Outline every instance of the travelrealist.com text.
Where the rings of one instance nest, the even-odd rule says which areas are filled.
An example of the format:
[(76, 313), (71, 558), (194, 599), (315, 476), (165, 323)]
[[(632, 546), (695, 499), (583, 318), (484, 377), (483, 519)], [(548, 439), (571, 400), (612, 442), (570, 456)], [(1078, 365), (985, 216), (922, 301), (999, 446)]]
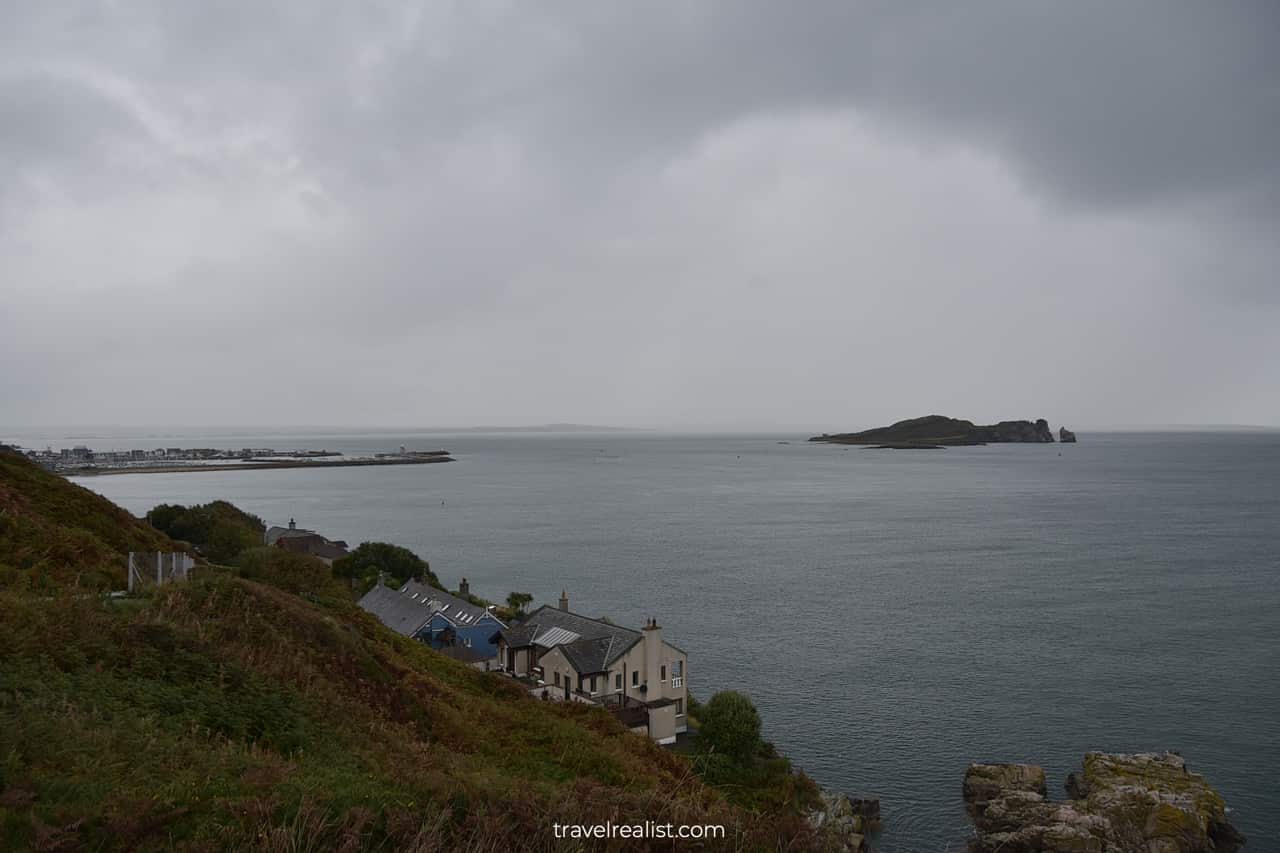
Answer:
[(628, 823), (616, 824), (610, 821), (602, 824), (552, 824), (557, 839), (609, 839), (620, 838), (643, 839), (722, 839), (726, 837), (724, 825), (678, 825), (648, 821), (641, 823)]

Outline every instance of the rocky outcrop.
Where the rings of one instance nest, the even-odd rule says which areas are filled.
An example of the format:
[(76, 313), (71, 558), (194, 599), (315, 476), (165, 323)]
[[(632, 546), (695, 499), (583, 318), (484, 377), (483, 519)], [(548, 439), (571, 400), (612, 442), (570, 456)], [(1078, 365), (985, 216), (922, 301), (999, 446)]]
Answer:
[(1066, 785), (1069, 800), (1056, 803), (1048, 801), (1043, 770), (1039, 766), (1020, 764), (973, 764), (966, 773), (962, 792), (977, 833), (967, 846), (970, 853), (1204, 853), (1232, 853), (1244, 845), (1244, 838), (1228, 823), (1224, 801), (1199, 774), (1188, 772), (1181, 756), (1170, 752), (1126, 755), (1089, 752), (1084, 758), (1082, 771), (1069, 774)]
[(863, 853), (868, 850), (865, 834), (880, 827), (880, 805), (878, 799), (850, 799), (847, 795), (821, 790), (820, 794), (822, 807), (809, 813), (809, 823), (816, 830), (826, 836), (826, 845), (829, 849), (843, 853)]
[(1060, 427), (1059, 434), (1059, 441), (1062, 443), (1076, 443), (1077, 439), (1075, 433), (1064, 427)]
[(1033, 422), (1024, 420), (1012, 421), (1003, 421), (988, 427), (975, 427), (980, 434), (989, 432), (989, 436), (983, 440), (997, 443), (1008, 442), (1031, 443), (1050, 443), (1054, 441), (1053, 435), (1048, 423), (1045, 419), (1038, 419)]
[(930, 415), (897, 422), (889, 426), (858, 432), (813, 436), (810, 441), (842, 444), (871, 445), (898, 448), (912, 446), (960, 446), (993, 443), (1051, 443), (1055, 440), (1048, 423), (1044, 419), (1003, 421), (990, 425), (976, 425), (970, 421), (938, 415)]

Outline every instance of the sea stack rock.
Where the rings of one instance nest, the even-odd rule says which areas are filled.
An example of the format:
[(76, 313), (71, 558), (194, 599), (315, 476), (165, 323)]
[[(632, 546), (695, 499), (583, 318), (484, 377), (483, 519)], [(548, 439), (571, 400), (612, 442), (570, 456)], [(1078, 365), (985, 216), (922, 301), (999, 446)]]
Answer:
[(1060, 427), (1059, 434), (1059, 441), (1062, 443), (1076, 443), (1077, 439), (1075, 433), (1064, 427)]
[(969, 767), (962, 786), (966, 807), (978, 833), (968, 844), (969, 853), (1214, 853), (1236, 853), (1246, 839), (1227, 821), (1224, 801), (1199, 774), (1189, 772), (1177, 753), (1111, 754), (1092, 751), (1084, 756), (1083, 771), (1069, 775), (1066, 788), (1072, 799), (1055, 803), (1047, 800), (1043, 770), (1039, 766), (1022, 764), (974, 764)]

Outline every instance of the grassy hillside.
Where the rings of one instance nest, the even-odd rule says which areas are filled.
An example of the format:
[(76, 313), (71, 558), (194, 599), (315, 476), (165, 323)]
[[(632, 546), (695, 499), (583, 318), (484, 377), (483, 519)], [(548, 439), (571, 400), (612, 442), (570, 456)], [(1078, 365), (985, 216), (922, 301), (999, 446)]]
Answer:
[[(0, 849), (72, 850), (531, 850), (574, 849), (553, 836), (552, 823), (655, 822), (725, 824), (730, 838), (712, 849), (823, 849), (788, 803), (747, 812), (695, 777), (687, 760), (627, 732), (602, 711), (577, 704), (539, 702), (501, 676), (473, 671), (387, 629), (355, 605), (317, 560), (248, 552), (240, 568), (198, 570), (192, 578), (133, 598), (114, 599), (84, 594), (32, 594), (22, 582), (0, 590)], [(37, 472), (35, 488), (82, 500), (84, 513), (103, 509), (100, 499), (90, 500)], [(32, 528), (67, 537), (77, 529), (41, 515), (24, 503)], [(133, 530), (129, 520), (112, 507), (79, 534), (110, 548), (95, 532), (108, 517)], [(632, 849), (665, 849), (661, 843), (637, 841)]]
[(125, 562), (128, 551), (169, 550), (177, 547), (164, 534), (99, 495), (47, 471), (18, 454), (0, 448), (0, 586), (43, 591), (71, 587), (93, 590), (123, 589), (126, 582)]

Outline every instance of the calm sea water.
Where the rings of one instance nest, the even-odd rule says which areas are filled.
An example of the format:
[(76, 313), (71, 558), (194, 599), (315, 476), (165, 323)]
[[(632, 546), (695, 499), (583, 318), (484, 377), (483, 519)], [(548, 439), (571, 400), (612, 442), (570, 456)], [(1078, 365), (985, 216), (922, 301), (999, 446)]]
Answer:
[(854, 794), (881, 796), (886, 822), (876, 845), (884, 852), (961, 850), (969, 832), (959, 793), (965, 765), (977, 759), (1043, 763), (1055, 788), (1087, 749), (1126, 751), (1177, 749), (1223, 793), (1253, 850), (1280, 849), (1280, 785), (1280, 433), (1082, 434), (1078, 446), (1013, 445), (910, 453), (808, 445), (801, 436), (531, 435), (119, 436), (80, 437), (92, 446), (323, 446), (350, 451), (448, 447), (460, 461), (439, 466), (116, 476), (80, 481), (139, 514), (155, 504), (226, 498), (276, 524), (289, 519), (347, 541), (384, 540), (412, 547), (451, 585), (465, 574), (476, 592), (498, 600), (514, 588), (549, 603), (565, 588), (574, 609), (634, 625), (656, 615), (669, 638), (690, 653), (689, 684), (701, 698), (728, 687), (749, 692), (762, 712), (768, 737), (822, 784)]

